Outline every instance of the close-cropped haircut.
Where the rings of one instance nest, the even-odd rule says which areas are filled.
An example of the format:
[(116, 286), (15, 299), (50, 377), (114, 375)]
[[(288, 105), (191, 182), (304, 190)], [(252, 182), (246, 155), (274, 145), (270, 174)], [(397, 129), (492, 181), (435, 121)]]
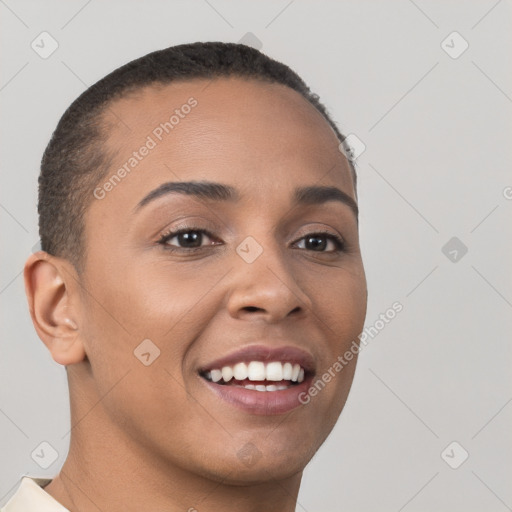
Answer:
[[(93, 198), (93, 190), (108, 172), (110, 160), (105, 143), (107, 129), (101, 118), (113, 101), (152, 84), (167, 84), (196, 79), (211, 79), (231, 76), (282, 84), (298, 92), (317, 109), (331, 126), (341, 143), (345, 140), (318, 97), (292, 69), (251, 47), (241, 44), (217, 42), (195, 42), (171, 47), (150, 53), (118, 68), (91, 86), (78, 97), (63, 114), (43, 154), (39, 179), (38, 213), (41, 248), (52, 255), (68, 259), (80, 273), (83, 269), (86, 247), (84, 228), (84, 215)], [(356, 174), (353, 162), (349, 159), (349, 163), (355, 188), (356, 184)]]

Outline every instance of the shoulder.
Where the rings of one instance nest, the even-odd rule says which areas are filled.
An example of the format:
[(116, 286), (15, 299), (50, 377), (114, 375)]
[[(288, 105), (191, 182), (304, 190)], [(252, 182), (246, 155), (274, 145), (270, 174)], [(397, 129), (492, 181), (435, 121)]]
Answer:
[(21, 477), (21, 481), (17, 489), (5, 505), (0, 510), (2, 512), (70, 512), (65, 508), (50, 495), (44, 491), (43, 487), (50, 483), (53, 479), (49, 478), (24, 475), (26, 476)]

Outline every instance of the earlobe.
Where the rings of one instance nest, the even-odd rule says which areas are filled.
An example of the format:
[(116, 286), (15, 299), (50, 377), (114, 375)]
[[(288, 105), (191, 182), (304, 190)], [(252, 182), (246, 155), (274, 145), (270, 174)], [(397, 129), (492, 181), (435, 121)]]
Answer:
[(80, 333), (80, 303), (77, 291), (76, 281), (73, 277), (74, 270), (68, 261), (54, 257), (43, 251), (39, 251), (30, 256), (25, 263), (24, 274), (25, 289), (32, 321), (39, 337), (45, 344), (56, 362), (63, 365), (73, 364), (84, 360), (86, 355)]

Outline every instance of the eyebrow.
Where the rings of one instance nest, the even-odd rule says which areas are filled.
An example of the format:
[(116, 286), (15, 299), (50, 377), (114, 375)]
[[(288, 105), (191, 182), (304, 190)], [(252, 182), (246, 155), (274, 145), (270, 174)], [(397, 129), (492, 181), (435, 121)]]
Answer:
[[(155, 200), (163, 196), (174, 193), (193, 196), (200, 198), (216, 201), (221, 201), (236, 202), (240, 200), (240, 195), (237, 189), (229, 185), (205, 180), (201, 181), (175, 182), (168, 182), (164, 183), (146, 195), (137, 205), (134, 209), (135, 212)], [(331, 201), (337, 201), (349, 207), (352, 210), (357, 220), (359, 211), (357, 203), (353, 198), (338, 188), (331, 186), (306, 186), (295, 188), (293, 196), (293, 201), (294, 205), (312, 205), (321, 204)]]

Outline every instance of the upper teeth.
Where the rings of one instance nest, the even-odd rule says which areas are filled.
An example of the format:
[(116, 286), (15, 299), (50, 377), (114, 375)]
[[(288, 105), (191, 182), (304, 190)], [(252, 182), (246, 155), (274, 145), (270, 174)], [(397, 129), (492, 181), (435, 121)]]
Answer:
[(241, 381), (247, 379), (254, 381), (264, 381), (262, 380), (275, 381), (288, 380), (301, 383), (304, 379), (304, 369), (298, 364), (294, 364), (287, 362), (284, 363), (277, 361), (266, 363), (259, 361), (252, 361), (248, 363), (241, 362), (231, 366), (225, 366), (220, 369), (213, 369), (206, 374), (214, 382), (219, 382), (222, 378), (224, 382), (228, 382), (233, 378)]

